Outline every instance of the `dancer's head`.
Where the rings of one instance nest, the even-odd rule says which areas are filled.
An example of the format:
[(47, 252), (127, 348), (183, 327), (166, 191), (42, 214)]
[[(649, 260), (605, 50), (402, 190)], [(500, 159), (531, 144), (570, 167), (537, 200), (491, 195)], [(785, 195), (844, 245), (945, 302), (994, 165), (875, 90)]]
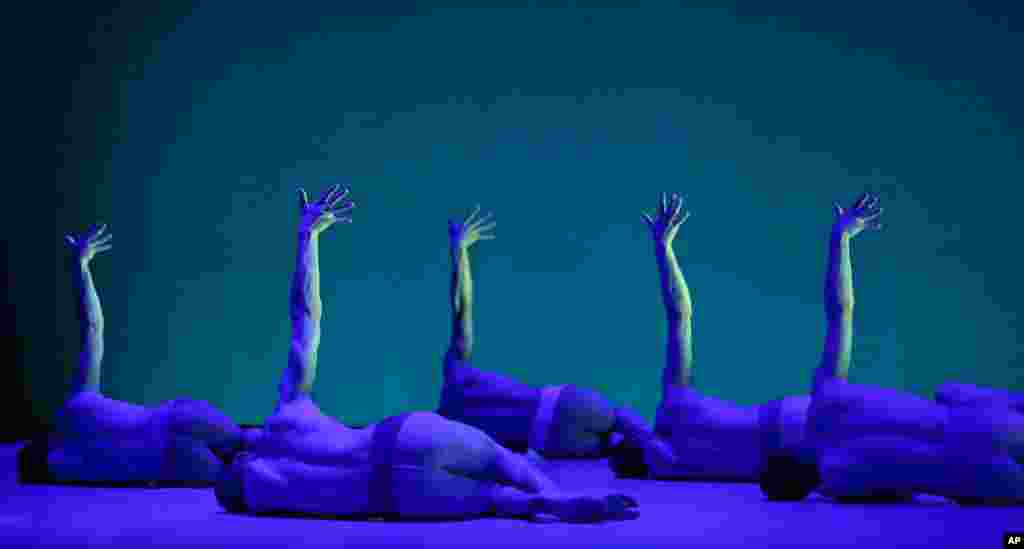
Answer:
[(762, 492), (769, 500), (782, 501), (799, 501), (808, 496), (821, 483), (821, 477), (815, 460), (810, 456), (794, 451), (780, 451), (766, 457), (759, 476), (759, 484)]

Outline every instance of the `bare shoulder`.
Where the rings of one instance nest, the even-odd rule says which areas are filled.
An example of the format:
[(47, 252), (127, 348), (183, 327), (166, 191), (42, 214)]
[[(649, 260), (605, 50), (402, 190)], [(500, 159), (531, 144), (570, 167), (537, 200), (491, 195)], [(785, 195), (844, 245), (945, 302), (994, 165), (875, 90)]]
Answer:
[(941, 440), (949, 419), (949, 409), (931, 400), (909, 392), (869, 385), (842, 383), (830, 383), (821, 387), (814, 397), (808, 414), (817, 424), (829, 424), (832, 435), (846, 437), (871, 435), (894, 434), (926, 441)]
[(877, 406), (922, 408), (934, 406), (935, 402), (912, 393), (896, 389), (864, 384), (859, 384), (837, 381), (830, 381), (823, 384), (815, 396), (815, 400), (836, 405), (840, 405), (845, 408), (853, 408), (860, 407), (869, 408)]
[(373, 426), (362, 429), (353, 429), (331, 421), (298, 421), (285, 415), (276, 414), (265, 423), (265, 429), (251, 450), (254, 456), (270, 459), (282, 459), (310, 465), (353, 468), (369, 464)]
[(666, 393), (666, 398), (661, 405), (665, 411), (677, 416), (691, 418), (695, 420), (713, 420), (711, 419), (748, 415), (753, 408), (741, 406), (729, 401), (712, 396), (703, 394), (690, 387), (676, 387)]
[(467, 362), (460, 362), (450, 370), (449, 375), (445, 381), (448, 384), (462, 387), (463, 388), (494, 388), (520, 386), (524, 384), (508, 376), (492, 372), (481, 370), (473, 367)]
[(332, 422), (331, 418), (327, 417), (311, 399), (306, 398), (279, 403), (274, 413), (263, 422), (269, 435), (287, 432), (310, 432), (322, 430), (329, 427)]
[(417, 411), (406, 414), (401, 429), (403, 433), (407, 431), (421, 433), (425, 436), (437, 435), (450, 430), (459, 423), (448, 419), (436, 413), (428, 411)]
[(58, 431), (65, 435), (75, 435), (88, 433), (92, 435), (103, 434), (116, 435), (134, 433), (144, 428), (152, 419), (152, 410), (140, 405), (111, 399), (93, 391), (83, 391), (69, 398), (57, 414), (56, 426)]

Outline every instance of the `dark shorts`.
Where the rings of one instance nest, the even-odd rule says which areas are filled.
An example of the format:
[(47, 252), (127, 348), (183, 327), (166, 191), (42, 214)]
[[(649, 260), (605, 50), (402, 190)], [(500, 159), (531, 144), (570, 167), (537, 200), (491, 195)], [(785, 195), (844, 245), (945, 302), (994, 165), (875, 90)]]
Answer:
[(759, 433), (761, 438), (759, 482), (762, 491), (770, 500), (797, 501), (803, 499), (821, 484), (821, 478), (815, 452), (805, 444), (786, 444), (782, 431), (784, 398), (763, 403), (758, 410)]

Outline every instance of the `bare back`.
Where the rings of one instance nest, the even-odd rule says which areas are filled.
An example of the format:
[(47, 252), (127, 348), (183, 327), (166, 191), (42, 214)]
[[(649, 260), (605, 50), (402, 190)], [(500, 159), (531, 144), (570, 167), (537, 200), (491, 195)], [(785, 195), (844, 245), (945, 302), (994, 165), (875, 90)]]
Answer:
[(370, 450), (374, 426), (359, 430), (349, 428), (326, 416), (308, 397), (281, 404), (275, 413), (266, 420), (262, 436), (252, 445), (251, 452), (242, 464), (244, 488), (248, 505), (256, 512), (288, 511), (308, 513), (359, 514), (369, 512), (369, 483), (371, 475)]
[(346, 427), (321, 412), (310, 399), (301, 399), (284, 405), (267, 421), (264, 434), (244, 464), (245, 493), (248, 505), (255, 511), (283, 511), (345, 515), (366, 515), (373, 511), (370, 491), (375, 467), (383, 466), (401, 472), (400, 477), (417, 479), (420, 483), (438, 479), (435, 491), (442, 491), (451, 473), (473, 473), (486, 470), (496, 459), (497, 451), (493, 441), (477, 429), (451, 421), (428, 411), (408, 414), (402, 424), (386, 463), (373, 463), (374, 434), (379, 424), (357, 430)]
[(700, 394), (690, 387), (673, 387), (659, 407), (655, 430), (671, 445), (677, 456), (676, 466), (670, 471), (655, 471), (656, 476), (704, 478), (751, 478), (756, 475), (760, 462), (760, 440), (757, 408), (738, 406), (727, 401)]
[(210, 407), (204, 403), (188, 400), (171, 400), (152, 408), (108, 398), (95, 391), (82, 391), (69, 398), (58, 414), (56, 435), (50, 443), (51, 449), (47, 458), (48, 466), (55, 479), (62, 481), (118, 482), (183, 481), (213, 482), (220, 468), (220, 462), (204, 440), (216, 440), (217, 431), (228, 433), (233, 423), (224, 414), (210, 413)]
[(125, 442), (147, 438), (154, 434), (155, 424), (154, 411), (143, 406), (111, 399), (93, 391), (82, 391), (68, 399), (57, 415), (57, 432), (66, 439), (80, 440), (92, 440), (99, 439), (112, 442)]
[(505, 445), (511, 446), (526, 445), (531, 426), (540, 400), (540, 389), (526, 385), (508, 377), (478, 370), (464, 363), (447, 368), (438, 411), (442, 416), (471, 425), (486, 432)]

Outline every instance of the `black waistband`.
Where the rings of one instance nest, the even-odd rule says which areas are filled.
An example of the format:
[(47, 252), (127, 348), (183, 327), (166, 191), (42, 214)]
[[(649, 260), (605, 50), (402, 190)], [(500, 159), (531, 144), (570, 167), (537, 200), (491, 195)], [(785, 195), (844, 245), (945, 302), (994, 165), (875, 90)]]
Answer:
[[(576, 393), (578, 390), (576, 386), (569, 384), (565, 384), (560, 390), (554, 406), (550, 420), (544, 440), (544, 446), (550, 448), (552, 444), (559, 444), (561, 437), (561, 430), (563, 422), (563, 418), (569, 415), (568, 409), (576, 404)], [(539, 411), (543, 397), (538, 400), (538, 406), (537, 410)], [(537, 452), (543, 452), (547, 448), (537, 448)], [(535, 422), (537, 412), (535, 412)]]
[(396, 513), (394, 498), (392, 476), (392, 467), (393, 455), (398, 435), (402, 425), (409, 414), (407, 413), (387, 418), (378, 423), (373, 434), (370, 453), (372, 472), (369, 484), (369, 495), (370, 513), (377, 515), (390, 515)]

